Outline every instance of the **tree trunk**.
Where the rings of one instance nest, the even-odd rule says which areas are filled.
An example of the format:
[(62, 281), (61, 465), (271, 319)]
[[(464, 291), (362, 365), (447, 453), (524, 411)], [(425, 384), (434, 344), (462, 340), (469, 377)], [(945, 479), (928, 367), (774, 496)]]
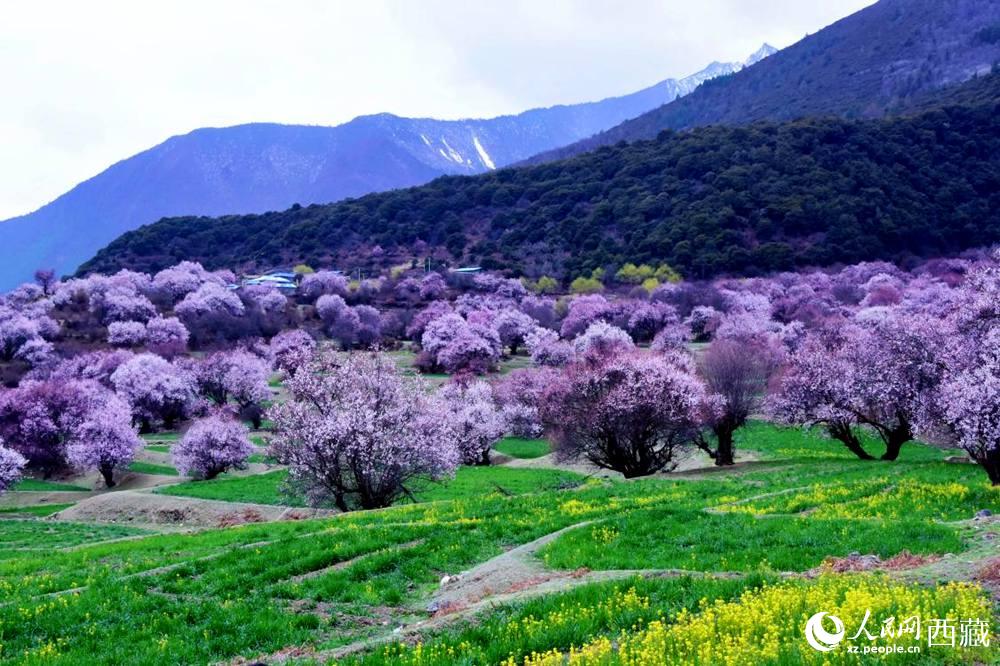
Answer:
[(490, 449), (486, 449), (482, 454), (482, 456), (478, 462), (477, 461), (477, 466), (488, 466), (491, 464), (490, 455)]
[(989, 452), (983, 456), (978, 456), (973, 459), (985, 470), (992, 485), (995, 486), (1000, 486), (1000, 450)]
[(734, 464), (734, 453), (733, 438), (734, 428), (727, 426), (715, 428), (715, 433), (717, 441), (717, 446), (714, 457), (716, 466), (726, 466)]
[(113, 478), (114, 467), (107, 465), (102, 465), (99, 470), (104, 480), (107, 489), (113, 488), (116, 485)]
[(867, 453), (862, 446), (860, 441), (848, 424), (834, 424), (827, 427), (831, 437), (840, 441), (853, 453), (859, 458), (863, 460), (874, 460), (874, 457)]
[(912, 439), (912, 432), (908, 425), (904, 424), (889, 432), (885, 440), (886, 444), (886, 451), (880, 458), (885, 461), (894, 461), (898, 458), (902, 445)]

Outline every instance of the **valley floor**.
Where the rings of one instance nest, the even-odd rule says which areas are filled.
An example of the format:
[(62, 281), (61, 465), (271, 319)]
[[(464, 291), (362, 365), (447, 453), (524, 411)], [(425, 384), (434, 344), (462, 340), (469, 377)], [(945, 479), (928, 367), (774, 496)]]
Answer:
[[(420, 488), (416, 502), (377, 511), (335, 515), (306, 509), (280, 492), (284, 472), (261, 453), (248, 470), (209, 482), (189, 482), (169, 466), (170, 435), (155, 437), (121, 490), (92, 492), (89, 478), (58, 483), (29, 480), (1, 500), (0, 519), (0, 661), (27, 664), (186, 664), (217, 663), (457, 664), (870, 663), (874, 656), (848, 652), (850, 646), (922, 648), (886, 657), (892, 663), (999, 663), (996, 646), (970, 646), (975, 620), (996, 624), (1000, 585), (1000, 520), (1000, 493), (975, 466), (945, 461), (953, 453), (911, 443), (897, 463), (862, 462), (817, 433), (756, 423), (740, 432), (738, 465), (726, 470), (711, 469), (699, 455), (684, 461), (679, 472), (631, 482), (581, 466), (561, 467), (540, 440), (504, 440), (491, 467), (461, 468), (453, 482)], [(852, 636), (869, 610), (872, 641), (863, 634), (827, 653), (810, 648), (802, 631), (808, 618), (821, 610), (838, 616)], [(956, 629), (954, 645), (929, 645), (928, 634), (879, 635), (884, 619), (918, 614), (926, 620), (951, 619)]]

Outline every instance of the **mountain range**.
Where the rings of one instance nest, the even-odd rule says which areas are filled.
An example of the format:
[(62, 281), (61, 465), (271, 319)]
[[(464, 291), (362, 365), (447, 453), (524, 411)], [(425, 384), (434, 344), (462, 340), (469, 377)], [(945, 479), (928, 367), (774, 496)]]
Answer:
[(441, 120), (399, 117), (391, 114), (366, 115), (335, 127), (282, 125), (261, 123), (222, 128), (204, 128), (173, 138), (116, 164), (32, 213), (0, 222), (0, 235), (8, 247), (18, 248), (0, 266), (0, 290), (10, 288), (43, 266), (66, 274), (120, 234), (167, 216), (249, 213), (283, 209), (295, 204), (325, 203), (375, 192), (421, 184), (443, 175), (476, 174), (503, 167), (549, 149), (574, 142), (689, 93), (708, 80), (742, 70), (776, 52), (767, 43), (743, 62), (714, 62), (691, 76), (667, 79), (635, 93), (588, 103), (557, 106), (484, 120)]
[(600, 268), (612, 272), (626, 263), (668, 263), (687, 278), (705, 278), (721, 274), (751, 274), (879, 259), (903, 261), (917, 257), (942, 256), (1000, 241), (1000, 70), (924, 100), (920, 111), (879, 119), (849, 120), (830, 116), (738, 126), (717, 125), (683, 132), (663, 132), (654, 139), (605, 147), (565, 160), (465, 177), (445, 176), (423, 186), (370, 195), (329, 205), (315, 205), (259, 215), (166, 219), (123, 235), (83, 266), (83, 271), (111, 272), (123, 268), (154, 272), (183, 259), (197, 260), (210, 268), (255, 269), (295, 263), (369, 272), (431, 258), (435, 265), (477, 264), (516, 275), (570, 279)]
[(706, 82), (690, 94), (623, 123), (593, 139), (531, 161), (538, 163), (472, 176), (439, 178), (428, 184), (329, 205), (315, 205), (262, 215), (172, 218), (126, 234), (97, 254), (82, 270), (157, 269), (181, 259), (197, 259), (209, 266), (250, 269), (303, 260), (315, 266), (375, 268), (373, 256), (387, 266), (428, 256), (445, 263), (474, 263), (522, 274), (567, 277), (632, 261), (669, 261), (685, 275), (703, 277), (724, 273), (748, 273), (877, 258), (903, 259), (950, 252), (1000, 240), (1000, 74), (987, 74), (1000, 59), (1000, 4), (986, 0), (883, 0), (750, 67)]

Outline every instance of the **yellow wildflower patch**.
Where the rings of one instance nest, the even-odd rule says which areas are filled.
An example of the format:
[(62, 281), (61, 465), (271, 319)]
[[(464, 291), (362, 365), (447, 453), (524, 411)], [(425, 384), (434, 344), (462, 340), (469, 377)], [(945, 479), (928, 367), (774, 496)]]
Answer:
[[(657, 620), (638, 632), (624, 632), (613, 641), (603, 636), (584, 646), (564, 652), (555, 650), (530, 655), (518, 663), (510, 659), (505, 666), (658, 666), (664, 664), (723, 664), (730, 666), (794, 663), (800, 664), (867, 663), (872, 656), (861, 651), (867, 646), (898, 646), (905, 651), (888, 657), (900, 661), (936, 655), (958, 663), (984, 663), (991, 647), (962, 645), (958, 638), (953, 645), (929, 645), (926, 622), (946, 620), (958, 627), (962, 622), (976, 620), (991, 623), (994, 619), (989, 601), (977, 586), (956, 582), (934, 588), (903, 585), (878, 576), (826, 576), (813, 583), (790, 582), (746, 593), (734, 601), (705, 602), (697, 613), (682, 610), (671, 622)], [(873, 638), (863, 633), (856, 639), (846, 638), (827, 653), (810, 647), (805, 638), (805, 625), (817, 612), (827, 612), (841, 620), (849, 635), (863, 625)], [(899, 631), (894, 623), (886, 624), (890, 617), (900, 623), (915, 616), (925, 623), (922, 635)]]

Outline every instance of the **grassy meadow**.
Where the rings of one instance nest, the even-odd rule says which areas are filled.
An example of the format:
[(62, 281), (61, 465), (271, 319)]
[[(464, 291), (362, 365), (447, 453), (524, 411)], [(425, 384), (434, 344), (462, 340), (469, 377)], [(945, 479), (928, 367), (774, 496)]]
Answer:
[[(1000, 510), (1000, 496), (972, 466), (944, 462), (948, 451), (908, 444), (897, 463), (860, 461), (818, 433), (755, 423), (740, 433), (738, 446), (754, 458), (724, 472), (710, 468), (628, 482), (592, 477), (552, 467), (464, 467), (450, 481), (415, 488), (414, 500), (378, 511), (161, 534), (130, 526), (81, 524), (46, 520), (42, 507), (0, 515), (0, 661), (25, 664), (204, 663), (265, 656), (295, 648), (293, 662), (359, 664), (658, 664), (665, 654), (687, 663), (692, 654), (689, 636), (704, 636), (705, 645), (731, 640), (736, 663), (821, 663), (800, 638), (797, 613), (822, 603), (855, 617), (854, 590), (862, 590), (875, 608), (901, 611), (916, 608), (993, 616), (995, 598), (969, 580), (949, 584), (940, 568), (905, 572), (820, 573), (826, 558), (861, 553), (888, 559), (904, 551), (925, 559), (982, 557), (982, 532), (969, 527), (980, 509)], [(499, 601), (479, 607), (474, 597), (429, 613), (427, 603), (443, 590), (440, 581), (561, 530), (565, 530), (525, 556), (532, 573), (490, 593)], [(286, 471), (277, 468), (263, 473), (174, 483), (155, 490), (162, 495), (297, 507), (302, 501), (284, 490)], [(995, 663), (997, 653), (981, 649), (924, 652), (922, 663)], [(529, 462), (548, 451), (545, 442), (507, 439), (497, 450)], [(751, 611), (781, 630), (758, 639), (739, 632), (734, 617)], [(21, 489), (50, 490), (64, 485), (22, 481)], [(724, 655), (707, 647), (701, 663), (723, 663)], [(840, 652), (841, 663), (865, 663)], [(163, 464), (142, 466), (162, 475)]]

